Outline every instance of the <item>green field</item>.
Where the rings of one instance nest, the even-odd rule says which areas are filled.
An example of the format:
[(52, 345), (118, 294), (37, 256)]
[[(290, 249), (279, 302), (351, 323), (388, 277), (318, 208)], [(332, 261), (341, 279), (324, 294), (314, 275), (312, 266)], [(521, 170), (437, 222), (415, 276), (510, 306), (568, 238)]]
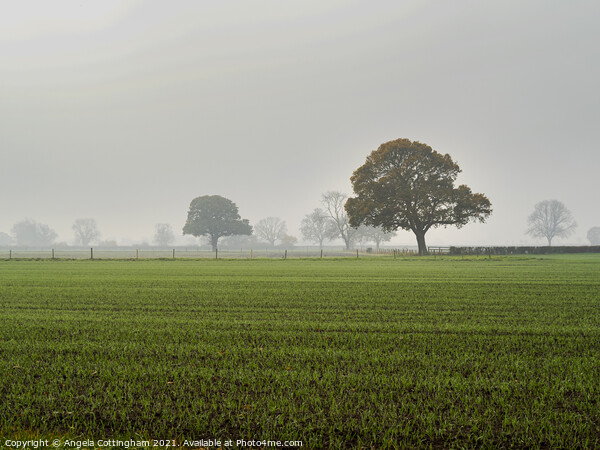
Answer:
[(600, 440), (600, 255), (584, 255), (535, 257), (366, 259), (280, 260), (0, 261), (0, 447), (12, 438), (135, 439), (170, 439), (180, 443), (201, 439), (302, 441), (304, 448), (509, 447), (599, 448)]

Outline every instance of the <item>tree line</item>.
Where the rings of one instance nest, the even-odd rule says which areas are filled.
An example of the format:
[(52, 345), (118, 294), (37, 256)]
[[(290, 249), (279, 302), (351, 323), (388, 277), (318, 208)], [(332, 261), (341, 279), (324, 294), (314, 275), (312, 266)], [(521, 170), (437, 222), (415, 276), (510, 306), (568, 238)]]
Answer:
[[(0, 232), (0, 245), (6, 246), (14, 244), (27, 247), (45, 247), (56, 244), (57, 233), (47, 225), (31, 219), (25, 219), (13, 225), (11, 230), (12, 236), (4, 232)], [(101, 234), (94, 218), (81, 218), (75, 220), (72, 226), (74, 241), (74, 245), (88, 247), (91, 243), (95, 243), (101, 246), (116, 247), (118, 242), (111, 240), (100, 240)], [(163, 246), (171, 244), (175, 239), (175, 235), (170, 224), (162, 223), (155, 225), (155, 232), (153, 240), (156, 245)], [(68, 245), (64, 242), (57, 245)]]
[[(305, 215), (301, 223), (300, 230), (304, 240), (322, 246), (328, 241), (341, 239), (348, 250), (358, 243), (373, 242), (379, 249), (380, 243), (389, 242), (399, 228), (414, 232), (420, 255), (427, 253), (425, 234), (432, 228), (452, 226), (461, 227), (470, 222), (485, 222), (492, 212), (491, 203), (483, 193), (473, 193), (467, 185), (454, 186), (461, 169), (448, 154), (441, 154), (425, 144), (407, 139), (398, 139), (385, 143), (367, 156), (366, 162), (355, 171), (350, 179), (354, 193), (352, 197), (338, 191), (328, 191), (322, 195), (320, 207)], [(285, 221), (277, 217), (265, 217), (252, 226), (247, 219), (241, 219), (235, 202), (218, 195), (205, 195), (192, 199), (182, 234), (208, 238), (213, 250), (217, 249), (220, 239), (238, 236), (255, 236), (271, 246), (282, 245), (292, 247), (298, 239), (288, 234)], [(537, 238), (545, 237), (550, 247), (554, 238), (565, 238), (573, 233), (577, 225), (570, 211), (558, 200), (547, 200), (537, 203), (528, 219), (527, 234)], [(53, 243), (58, 235), (46, 225), (27, 219), (14, 225), (12, 232), (17, 245), (45, 246)], [(99, 239), (100, 233), (94, 218), (76, 219), (72, 227), (77, 245), (86, 246)], [(154, 243), (160, 246), (170, 245), (176, 239), (171, 225), (162, 223), (155, 226)], [(600, 227), (592, 227), (586, 235), (592, 245), (600, 245)], [(5, 233), (0, 233), (0, 245), (9, 245), (14, 239)]]
[[(288, 235), (286, 222), (277, 217), (268, 217), (260, 220), (252, 227), (248, 220), (240, 217), (237, 205), (229, 199), (218, 195), (206, 195), (192, 199), (183, 233), (198, 237), (207, 237), (213, 250), (217, 249), (221, 238), (244, 235), (248, 236), (253, 235), (272, 246), (280, 243), (292, 247), (297, 241), (296, 237)], [(319, 245), (322, 249), (324, 242), (339, 239), (343, 240), (348, 250), (357, 242), (373, 242), (378, 249), (380, 244), (390, 240), (396, 233), (392, 231), (384, 231), (379, 227), (362, 225), (357, 227), (351, 227), (348, 216), (345, 211), (343, 206), (347, 196), (341, 192), (331, 191), (323, 194), (322, 201), (325, 209), (317, 208), (303, 218), (300, 229), (304, 240)]]

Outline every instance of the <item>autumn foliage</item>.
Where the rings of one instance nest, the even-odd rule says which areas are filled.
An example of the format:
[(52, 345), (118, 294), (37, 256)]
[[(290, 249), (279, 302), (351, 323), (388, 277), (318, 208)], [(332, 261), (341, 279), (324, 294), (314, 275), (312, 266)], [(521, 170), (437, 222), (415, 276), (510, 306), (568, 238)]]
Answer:
[(460, 227), (472, 221), (484, 222), (492, 211), (490, 202), (484, 194), (473, 193), (467, 185), (454, 186), (455, 181), (461, 170), (448, 154), (442, 155), (425, 144), (404, 139), (398, 139), (383, 144), (368, 156), (365, 163), (354, 172), (351, 180), (356, 196), (348, 199), (345, 205), (352, 226), (356, 227), (362, 224), (379, 227), (386, 231), (401, 229), (413, 231), (416, 236), (420, 254), (427, 253), (425, 235), (431, 228), (452, 225)]

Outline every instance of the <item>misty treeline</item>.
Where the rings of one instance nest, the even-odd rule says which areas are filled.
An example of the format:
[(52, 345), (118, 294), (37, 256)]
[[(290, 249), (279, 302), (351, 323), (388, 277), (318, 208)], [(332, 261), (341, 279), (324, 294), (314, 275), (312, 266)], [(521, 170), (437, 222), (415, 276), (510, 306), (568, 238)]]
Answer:
[[(118, 247), (116, 240), (103, 240), (102, 236), (95, 219), (91, 218), (81, 218), (75, 220), (72, 226), (73, 238), (70, 245), (67, 241), (57, 241), (58, 234), (48, 225), (31, 219), (25, 219), (14, 224), (11, 230), (11, 235), (0, 231), (0, 246), (8, 246), (15, 245), (25, 247), (66, 247), (72, 245), (78, 247), (86, 247), (92, 244), (103, 247)], [(174, 234), (169, 224), (156, 224), (155, 240), (160, 245), (166, 245), (174, 241)], [(168, 236), (165, 241), (165, 234)]]
[[(322, 195), (320, 205), (304, 216), (300, 225), (300, 236), (303, 241), (319, 247), (341, 240), (346, 248), (365, 247), (372, 244), (376, 249), (396, 236), (395, 231), (387, 232), (380, 227), (372, 227), (361, 225), (356, 228), (351, 227), (344, 206), (348, 198), (347, 194), (337, 191), (328, 191)], [(75, 220), (72, 226), (73, 234), (72, 244), (57, 241), (58, 234), (48, 225), (31, 219), (25, 219), (14, 224), (10, 233), (0, 232), (0, 246), (44, 247), (57, 246), (65, 247), (71, 245), (83, 247), (94, 245), (101, 247), (118, 247), (116, 240), (104, 240), (94, 218), (81, 218)], [(226, 236), (219, 243), (219, 247), (231, 249), (271, 247), (292, 248), (298, 243), (299, 238), (288, 233), (286, 221), (278, 217), (266, 217), (252, 225), (252, 233)], [(577, 225), (570, 212), (563, 203), (556, 200), (546, 200), (536, 204), (533, 211), (528, 218), (529, 229), (525, 232), (533, 237), (545, 239), (550, 247), (554, 238), (565, 238), (571, 236)], [(171, 225), (167, 223), (157, 223), (155, 227), (152, 243), (140, 242), (141, 246), (169, 247), (175, 243), (176, 235)], [(586, 235), (590, 245), (600, 245), (600, 227), (596, 226), (589, 229)], [(200, 241), (199, 245), (210, 245), (210, 241), (204, 242)]]
[[(56, 246), (65, 247), (70, 245), (65, 241), (57, 241), (58, 234), (48, 225), (31, 219), (25, 219), (14, 224), (11, 230), (11, 235), (4, 233), (0, 233), (0, 245), (15, 245), (27, 247), (43, 247)], [(76, 246), (87, 246), (93, 243), (100, 243), (107, 246), (112, 245), (117, 246), (116, 241), (102, 241), (100, 232), (94, 218), (81, 218), (75, 220), (72, 226), (73, 234), (73, 244)]]
[[(472, 192), (467, 185), (455, 186), (456, 177), (462, 171), (448, 154), (442, 155), (423, 143), (406, 139), (398, 139), (383, 144), (366, 158), (366, 162), (354, 172), (350, 179), (354, 193), (353, 198), (340, 191), (326, 191), (313, 210), (305, 214), (300, 225), (300, 240), (322, 248), (327, 243), (342, 241), (347, 250), (372, 244), (378, 250), (382, 243), (389, 242), (399, 229), (412, 231), (416, 238), (420, 254), (427, 254), (425, 235), (431, 228), (453, 226), (460, 228), (470, 222), (485, 222), (492, 212), (491, 203), (484, 194)], [(238, 249), (268, 247), (292, 248), (299, 242), (299, 238), (289, 233), (285, 220), (275, 216), (264, 217), (253, 224), (239, 216), (237, 205), (231, 200), (218, 195), (206, 195), (192, 199), (182, 234), (200, 238), (199, 245), (210, 245), (214, 251), (219, 247)], [(555, 239), (566, 238), (572, 235), (577, 225), (569, 209), (558, 200), (545, 200), (536, 204), (527, 219), (528, 227), (525, 233), (535, 238), (545, 239), (549, 247)], [(35, 247), (68, 246), (68, 242), (57, 242), (57, 233), (46, 224), (28, 218), (13, 225), (10, 235), (0, 231), (0, 247), (13, 245)], [(72, 225), (73, 236), (72, 243), (76, 246), (117, 247), (116, 241), (104, 240), (94, 218), (79, 218)], [(161, 247), (173, 246), (177, 234), (169, 223), (157, 223), (151, 244)], [(592, 227), (586, 234), (591, 245), (600, 245), (600, 227)], [(140, 246), (151, 246), (146, 241)]]
[[(360, 226), (355, 228), (351, 226), (344, 206), (348, 198), (347, 194), (337, 191), (328, 191), (322, 195), (320, 204), (304, 216), (300, 224), (300, 236), (303, 242), (317, 246), (321, 248), (336, 241), (342, 241), (346, 249), (371, 245), (377, 249), (397, 235), (394, 231), (385, 231), (380, 227)], [(75, 220), (72, 226), (73, 233), (71, 245), (64, 241), (57, 241), (58, 234), (48, 225), (31, 219), (25, 219), (14, 224), (10, 233), (0, 232), (0, 246), (45, 247), (55, 246), (64, 247), (72, 245), (82, 247), (93, 245), (101, 247), (118, 247), (116, 240), (104, 240), (94, 218), (81, 218)], [(292, 248), (299, 243), (299, 238), (288, 233), (286, 221), (278, 217), (271, 216), (262, 219), (253, 224), (251, 233), (226, 236), (219, 242), (219, 247), (231, 249), (269, 247)], [(533, 211), (528, 218), (528, 228), (526, 233), (533, 237), (546, 239), (548, 246), (552, 245), (553, 239), (570, 237), (577, 225), (571, 213), (564, 204), (556, 200), (546, 200), (536, 204)], [(167, 223), (159, 223), (155, 225), (152, 242), (139, 242), (141, 246), (169, 247), (175, 243), (176, 235), (172, 226)], [(600, 227), (596, 226), (589, 229), (586, 235), (590, 245), (600, 245)], [(209, 241), (199, 241), (199, 245), (211, 245)]]
[[(218, 248), (256, 248), (265, 246), (291, 248), (298, 242), (298, 237), (288, 234), (286, 222), (278, 217), (271, 216), (261, 219), (252, 226), (248, 220), (240, 217), (237, 205), (231, 200), (218, 195), (208, 195), (195, 198), (191, 201), (186, 223), (182, 233), (198, 237), (205, 237), (214, 251)], [(318, 245), (321, 249), (325, 242), (341, 239), (348, 250), (356, 245), (364, 245), (374, 243), (378, 249), (380, 244), (389, 240), (396, 234), (392, 232), (385, 232), (374, 227), (362, 226), (355, 228), (349, 227), (349, 220), (343, 206), (347, 196), (343, 193), (331, 191), (323, 195), (321, 201), (324, 209), (316, 208), (303, 218), (300, 229), (303, 241)]]
[[(304, 216), (300, 226), (300, 236), (303, 241), (321, 248), (325, 245), (341, 239), (348, 250), (357, 246), (363, 247), (371, 244), (378, 249), (382, 243), (389, 242), (396, 232), (383, 232), (380, 228), (363, 226), (354, 229), (348, 226), (348, 218), (343, 209), (343, 203), (348, 195), (333, 191), (323, 194), (320, 206)], [(48, 225), (31, 219), (25, 219), (13, 225), (10, 235), (0, 231), (0, 246), (16, 245), (24, 247), (65, 247), (69, 246), (86, 247), (93, 245), (100, 247), (118, 247), (116, 240), (103, 240), (96, 220), (92, 218), (81, 218), (75, 220), (72, 226), (72, 242), (57, 241), (58, 234)], [(259, 220), (249, 228), (251, 234), (231, 234), (218, 241), (219, 247), (233, 249), (270, 247), (277, 248), (292, 248), (299, 243), (299, 238), (288, 233), (286, 221), (278, 217), (269, 216)], [(141, 242), (137, 245), (144, 246), (170, 247), (176, 242), (176, 233), (169, 223), (157, 223), (154, 228), (152, 243)], [(202, 239), (198, 242), (200, 246), (211, 245), (210, 238), (198, 234)]]

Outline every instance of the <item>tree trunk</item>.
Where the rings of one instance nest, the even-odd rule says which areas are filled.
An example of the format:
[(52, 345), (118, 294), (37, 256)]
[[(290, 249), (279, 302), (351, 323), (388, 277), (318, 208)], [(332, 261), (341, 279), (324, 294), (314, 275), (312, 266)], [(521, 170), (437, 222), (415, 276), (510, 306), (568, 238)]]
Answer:
[(348, 235), (348, 233), (344, 233), (343, 231), (340, 231), (340, 236), (344, 242), (346, 250), (350, 250), (350, 239)]
[(215, 251), (217, 250), (217, 245), (219, 237), (217, 236), (211, 236), (211, 238), (212, 250)]
[(551, 244), (552, 240), (552, 237), (547, 237), (548, 242), (548, 246), (549, 246), (553, 245)]
[(416, 230), (415, 233), (417, 239), (419, 256), (423, 256), (428, 254), (427, 249), (425, 238), (425, 232), (421, 231), (417, 232)]
[(346, 250), (350, 250), (350, 239), (346, 237), (344, 239)]

